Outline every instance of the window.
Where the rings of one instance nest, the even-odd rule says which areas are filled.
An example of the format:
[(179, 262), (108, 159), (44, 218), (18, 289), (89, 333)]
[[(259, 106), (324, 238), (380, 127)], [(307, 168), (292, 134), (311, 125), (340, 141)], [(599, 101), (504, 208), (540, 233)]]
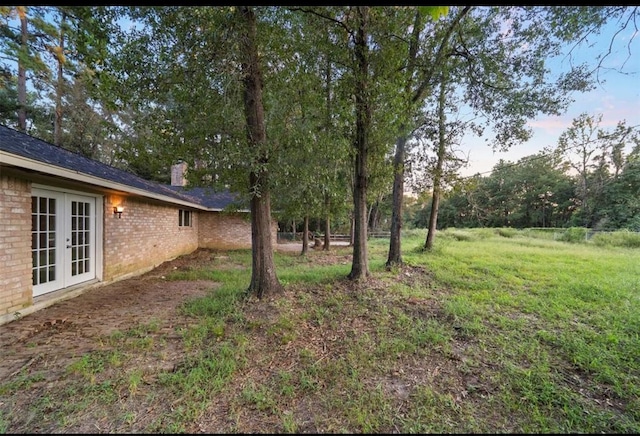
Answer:
[(191, 227), (192, 225), (192, 212), (187, 210), (184, 210), (180, 209), (179, 212), (179, 226), (182, 227)]

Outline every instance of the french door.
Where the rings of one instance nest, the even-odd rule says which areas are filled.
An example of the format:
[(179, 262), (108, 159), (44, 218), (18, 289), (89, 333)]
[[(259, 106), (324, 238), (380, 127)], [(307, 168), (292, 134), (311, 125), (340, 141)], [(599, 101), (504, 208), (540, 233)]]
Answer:
[(96, 197), (36, 188), (32, 190), (32, 276), (34, 297), (40, 295), (96, 278)]

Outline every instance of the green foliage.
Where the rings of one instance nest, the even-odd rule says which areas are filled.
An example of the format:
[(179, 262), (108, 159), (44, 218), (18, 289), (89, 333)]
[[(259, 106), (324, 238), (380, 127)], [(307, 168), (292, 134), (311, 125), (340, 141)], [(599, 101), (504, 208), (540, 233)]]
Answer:
[(496, 233), (493, 229), (464, 229), (448, 228), (448, 229), (438, 232), (437, 237), (440, 238), (451, 239), (459, 241), (468, 241), (485, 239), (491, 237)]
[(503, 237), (508, 238), (514, 237), (517, 233), (518, 232), (514, 229), (510, 228), (497, 228), (496, 231), (498, 235)]
[[(438, 224), (439, 228), (456, 227), (510, 227), (514, 228), (579, 227), (589, 227), (595, 230), (640, 229), (640, 203), (636, 195), (640, 186), (638, 158), (639, 131), (621, 122), (610, 132), (598, 127), (600, 117), (582, 114), (562, 136), (558, 146), (555, 150), (524, 157), (515, 163), (500, 161), (488, 176), (477, 176), (456, 184), (446, 193), (441, 203)], [(430, 205), (414, 215), (414, 225), (426, 226)]]
[(563, 232), (558, 235), (557, 239), (561, 241), (576, 243), (581, 243), (587, 241), (588, 231), (590, 231), (586, 228), (580, 227), (570, 227)]
[(640, 248), (640, 233), (626, 230), (619, 230), (621, 231), (609, 232), (599, 232), (594, 234), (590, 239), (592, 243), (598, 246), (611, 247)]
[(449, 6), (419, 6), (418, 8), (423, 14), (428, 15), (434, 20), (436, 20), (448, 14), (449, 10)]
[[(3, 74), (3, 92), (0, 96), (0, 115), (7, 125), (18, 127), (19, 87), (26, 86), (27, 99), (25, 107), (29, 133), (41, 139), (54, 143), (70, 150), (104, 162), (113, 163), (114, 144), (121, 138), (112, 114), (106, 111), (105, 104), (96, 91), (96, 70), (100, 68), (108, 48), (108, 30), (116, 25), (110, 20), (102, 20), (98, 18), (105, 9), (101, 7), (69, 6), (7, 7), (1, 14), (8, 19), (0, 35), (0, 49), (4, 55), (0, 68)], [(25, 69), (26, 85), (17, 82), (17, 66)], [(18, 18), (21, 14), (27, 19), (25, 33)], [(59, 135), (55, 137), (56, 125), (60, 126)], [(1, 97), (14, 98), (13, 103)], [(23, 36), (26, 42), (22, 43)]]

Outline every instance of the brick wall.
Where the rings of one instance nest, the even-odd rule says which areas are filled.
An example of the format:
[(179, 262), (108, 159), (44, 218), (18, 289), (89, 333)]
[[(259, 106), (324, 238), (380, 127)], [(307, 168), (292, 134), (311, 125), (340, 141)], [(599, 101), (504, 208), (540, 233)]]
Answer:
[[(145, 201), (141, 199), (111, 195), (105, 197), (104, 244), (104, 263), (103, 280), (109, 281), (150, 269), (168, 260), (193, 251), (198, 248), (198, 230), (199, 220), (197, 211), (192, 213), (192, 227), (178, 227), (178, 207), (162, 205)], [(124, 209), (121, 219), (114, 215), (113, 207), (122, 205)]]
[[(147, 271), (166, 261), (195, 250), (199, 247), (218, 249), (251, 249), (251, 224), (248, 213), (191, 212), (192, 226), (180, 227), (178, 221), (178, 212), (180, 208), (138, 198), (108, 194), (104, 196), (104, 217), (95, 217), (103, 222), (102, 282), (110, 282)], [(31, 201), (32, 189), (30, 180), (0, 174), (0, 216), (2, 220), (0, 227), (0, 324), (11, 320), (12, 314), (19, 312), (27, 313), (34, 310), (32, 278), (31, 229)], [(277, 221), (272, 223), (272, 241), (274, 248), (277, 242)], [(114, 206), (122, 206), (124, 210), (120, 219), (113, 212)]]
[(17, 311), (32, 304), (32, 266), (31, 243), (31, 186), (30, 182), (12, 177), (0, 176), (0, 215), (2, 222), (0, 229), (0, 316)]
[[(249, 249), (252, 247), (251, 234), (251, 226), (250, 215), (246, 213), (214, 212), (199, 212), (199, 228), (198, 243), (200, 248), (225, 249)], [(274, 250), (277, 243), (277, 222), (272, 221), (272, 226), (271, 237)]]
[(229, 249), (234, 249), (251, 248), (251, 224), (248, 213), (243, 213), (201, 212), (199, 218), (199, 228), (198, 243), (200, 248)]

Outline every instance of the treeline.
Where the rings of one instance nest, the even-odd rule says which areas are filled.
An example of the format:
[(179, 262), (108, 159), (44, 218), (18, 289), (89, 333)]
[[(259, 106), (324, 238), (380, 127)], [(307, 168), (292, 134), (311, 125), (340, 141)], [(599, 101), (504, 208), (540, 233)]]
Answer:
[[(548, 227), (585, 227), (597, 230), (611, 230), (624, 229), (640, 231), (640, 143), (636, 129), (620, 122), (612, 132), (599, 128), (601, 116), (595, 117), (583, 114), (560, 137), (557, 147), (521, 159), (516, 163), (501, 161), (495, 165), (489, 175), (477, 175), (455, 181), (442, 200), (438, 216), (438, 228), (510, 227), (517, 228)], [(427, 228), (431, 202), (417, 201), (406, 210), (407, 220), (414, 227)]]

